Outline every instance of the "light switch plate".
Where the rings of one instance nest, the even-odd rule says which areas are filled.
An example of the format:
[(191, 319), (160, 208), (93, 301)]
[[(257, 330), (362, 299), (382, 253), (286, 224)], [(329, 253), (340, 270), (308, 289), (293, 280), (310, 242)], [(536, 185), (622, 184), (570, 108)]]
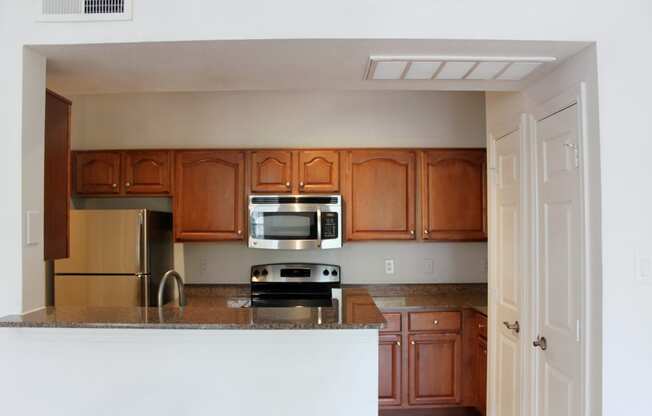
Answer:
[(648, 254), (641, 251), (639, 251), (636, 256), (636, 277), (638, 281), (644, 282), (648, 282), (652, 283), (652, 254)]
[(42, 226), (41, 215), (40, 211), (35, 211), (31, 210), (26, 212), (26, 234), (25, 245), (36, 245), (41, 242), (42, 234)]

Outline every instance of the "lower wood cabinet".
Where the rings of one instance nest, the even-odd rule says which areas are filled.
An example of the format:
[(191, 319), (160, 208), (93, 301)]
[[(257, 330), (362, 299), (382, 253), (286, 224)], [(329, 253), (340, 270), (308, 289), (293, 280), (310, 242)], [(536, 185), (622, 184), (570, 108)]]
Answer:
[(418, 334), (408, 336), (409, 342), (408, 351), (409, 395), (408, 402), (412, 405), (426, 405), (459, 404), (461, 400), (461, 379), (462, 347), (461, 336), (457, 334)]
[(402, 344), (401, 340), (402, 336), (398, 334), (380, 335), (379, 346), (379, 400), (380, 406), (395, 406), (401, 404), (402, 397), (401, 393), (402, 377)]
[(474, 376), (473, 381), (475, 394), (474, 405), (482, 416), (486, 415), (487, 393), (487, 317), (479, 312), (475, 312), (475, 326), (476, 332), (472, 342), (474, 343), (473, 362)]
[(244, 235), (244, 183), (245, 161), (244, 153), (240, 151), (177, 151), (175, 158), (174, 226), (176, 241), (201, 241), (242, 240)]

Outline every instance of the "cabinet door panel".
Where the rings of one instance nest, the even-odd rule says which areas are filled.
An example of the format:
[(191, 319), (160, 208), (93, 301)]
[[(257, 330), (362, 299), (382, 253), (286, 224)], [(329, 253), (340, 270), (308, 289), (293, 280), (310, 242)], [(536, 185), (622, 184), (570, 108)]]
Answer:
[(397, 240), (414, 239), (415, 215), (415, 181), (416, 157), (414, 152), (398, 150), (360, 150), (348, 152), (347, 169), (347, 238), (351, 240)]
[(340, 157), (338, 151), (330, 150), (319, 150), (311, 151), (308, 150), (299, 152), (299, 190), (303, 193), (314, 193), (339, 192), (339, 167)]
[(476, 341), (475, 362), (475, 380), (477, 396), (476, 399), (476, 406), (480, 413), (484, 416), (486, 413), (487, 383), (487, 344), (485, 339), (478, 337)]
[(70, 191), (70, 112), (71, 102), (47, 90), (46, 95), (44, 137), (44, 249), (44, 260), (67, 258), (69, 253), (69, 225)]
[(79, 194), (89, 194), (93, 195), (108, 194), (121, 194), (120, 168), (121, 160), (121, 153), (109, 151), (85, 152), (75, 152), (75, 191)]
[(486, 151), (482, 149), (444, 149), (423, 151), (422, 176), (422, 200), (423, 238), (430, 240), (486, 240)]
[(171, 152), (164, 150), (146, 150), (142, 151), (125, 151), (123, 163), (124, 171), (124, 185), (125, 193), (130, 194), (169, 194), (171, 189)]
[(401, 335), (381, 335), (379, 338), (379, 402), (380, 406), (395, 406), (401, 404), (401, 347)]
[(251, 188), (253, 192), (264, 192), (287, 193), (291, 192), (292, 186), (292, 151), (268, 150), (262, 150), (260, 151), (253, 151), (250, 153), (251, 161)]
[(457, 334), (421, 334), (409, 336), (408, 368), (409, 376), (409, 405), (433, 405), (456, 404), (461, 401), (461, 363), (462, 357), (461, 336)]
[(243, 238), (244, 194), (244, 153), (236, 151), (180, 151), (176, 153), (175, 170), (176, 174), (175, 187), (174, 219), (177, 240), (188, 241), (239, 240)]

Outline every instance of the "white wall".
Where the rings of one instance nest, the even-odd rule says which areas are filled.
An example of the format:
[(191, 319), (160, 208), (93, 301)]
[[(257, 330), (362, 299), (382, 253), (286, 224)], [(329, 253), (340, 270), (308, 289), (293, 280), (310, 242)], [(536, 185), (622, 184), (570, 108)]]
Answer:
[[(481, 147), (485, 147), (484, 94), (475, 92), (417, 92), (314, 91), (310, 92), (239, 92), (118, 94), (73, 96), (72, 144), (74, 149), (211, 147), (216, 148), (241, 147)], [(345, 283), (462, 283), (486, 281), (486, 243), (424, 243), (385, 242), (381, 243), (347, 243), (342, 249), (293, 252), (248, 249), (243, 243), (184, 244), (182, 260), (178, 249), (175, 263), (189, 283), (247, 283), (251, 265), (274, 262), (295, 261), (310, 261), (339, 264), (343, 267)], [(395, 275), (384, 275), (384, 261), (387, 257), (395, 260)], [(114, 201), (94, 200), (92, 207), (116, 206)], [(425, 268), (425, 260), (433, 260), (433, 270)]]
[[(7, 195), (19, 196), (21, 168), (21, 119), (18, 112), (22, 102), (22, 46), (26, 44), (157, 41), (205, 39), (318, 38), (401, 38), (527, 40), (596, 41), (600, 90), (601, 174), (604, 344), (603, 377), (605, 381), (603, 413), (607, 415), (648, 411), (652, 404), (652, 397), (648, 391), (648, 380), (652, 365), (649, 355), (650, 335), (648, 317), (652, 315), (652, 285), (639, 284), (635, 278), (634, 251), (652, 252), (652, 193), (647, 192), (652, 171), (648, 156), (652, 151), (652, 119), (649, 114), (652, 91), (652, 55), (646, 53), (645, 44), (652, 36), (652, 3), (647, 0), (624, 0), (620, 2), (585, 0), (551, 0), (544, 2), (525, 2), (521, 0), (413, 1), (410, 6), (391, 0), (377, 0), (372, 2), (280, 0), (273, 2), (220, 2), (157, 0), (135, 0), (134, 21), (91, 24), (39, 24), (34, 18), (38, 1), (0, 0), (0, 45), (2, 49), (0, 121), (5, 139), (0, 160), (2, 184)], [(1, 279), (0, 311), (17, 312), (21, 310), (20, 292), (21, 282), (35, 277), (22, 274), (20, 265), (24, 250), (16, 248), (21, 239), (19, 202), (9, 199), (1, 208), (0, 225), (3, 231), (0, 250), (4, 273)]]
[(249, 416), (327, 416), (340, 415), (377, 416), (378, 330), (167, 330), (81, 329), (22, 329), (0, 328), (0, 367), (4, 370), (18, 365), (21, 371), (3, 372), (0, 381), (3, 415), (89, 416), (180, 415), (201, 416), (226, 415)]

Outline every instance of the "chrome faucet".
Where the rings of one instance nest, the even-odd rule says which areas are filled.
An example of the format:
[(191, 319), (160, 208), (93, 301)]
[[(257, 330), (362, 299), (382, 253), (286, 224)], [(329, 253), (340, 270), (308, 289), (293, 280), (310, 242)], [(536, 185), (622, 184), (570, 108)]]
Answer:
[(179, 273), (174, 270), (168, 270), (164, 275), (159, 284), (158, 291), (158, 307), (162, 307), (163, 301), (163, 295), (166, 281), (171, 277), (174, 277), (178, 287), (179, 293), (179, 306), (184, 307), (186, 304), (186, 300), (184, 290), (184, 283), (182, 278)]

